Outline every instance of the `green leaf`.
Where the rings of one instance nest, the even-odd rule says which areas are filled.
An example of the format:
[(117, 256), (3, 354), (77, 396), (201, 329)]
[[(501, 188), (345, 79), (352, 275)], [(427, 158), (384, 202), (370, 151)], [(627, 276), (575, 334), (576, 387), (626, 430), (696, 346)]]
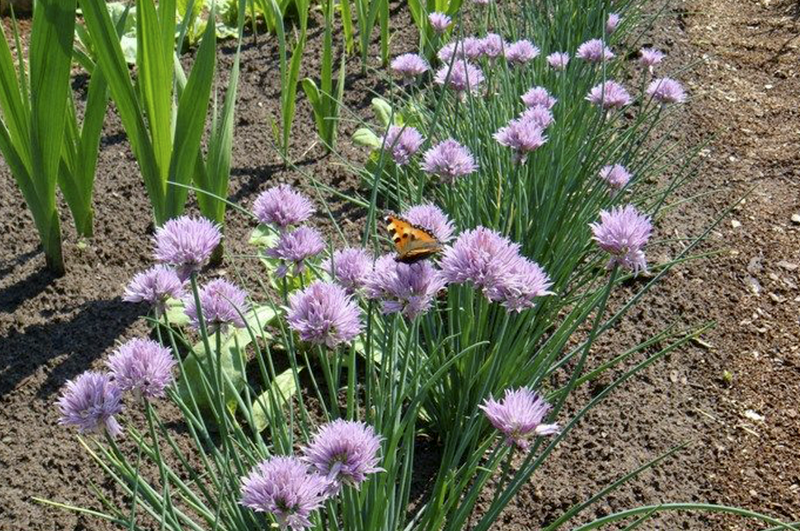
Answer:
[(259, 224), (252, 232), (247, 244), (262, 248), (267, 248), (275, 246), (278, 240), (278, 236), (275, 231), (266, 225)]
[(392, 123), (393, 111), (391, 105), (385, 100), (377, 97), (372, 99), (371, 103), (373, 110), (382, 126), (389, 127)]
[(166, 308), (165, 312), (167, 320), (171, 326), (180, 327), (188, 326), (189, 322), (189, 319), (185, 312), (185, 306), (182, 300), (173, 298), (169, 298), (166, 303)]
[[(286, 407), (290, 400), (297, 392), (297, 388), (295, 376), (291, 368), (276, 376), (276, 377), (271, 383), (269, 389), (260, 395), (253, 404), (253, 409), (252, 413), (254, 426), (258, 432), (263, 431), (268, 425), (270, 420), (275, 413), (272, 408), (277, 407), (281, 408)], [(302, 366), (298, 371), (302, 371)]]
[(360, 128), (355, 131), (352, 137), (354, 142), (360, 145), (370, 147), (378, 150), (382, 145), (381, 139), (368, 128)]
[[(246, 328), (234, 329), (223, 335), (221, 343), (221, 353), (219, 359), (221, 363), (221, 369), (225, 377), (225, 403), (230, 405), (236, 401), (234, 395), (239, 393), (244, 387), (246, 380), (245, 368), (246, 364), (246, 348), (252, 341), (252, 335), (259, 337), (270, 337), (263, 329), (277, 316), (275, 312), (270, 306), (259, 306), (245, 314)], [(184, 400), (190, 400), (189, 388), (199, 407), (204, 408), (209, 407), (210, 399), (205, 390), (202, 378), (203, 370), (201, 364), (205, 365), (207, 361), (206, 351), (202, 341), (195, 345), (192, 352), (187, 356), (182, 365), (183, 369), (183, 376), (179, 383), (179, 391)], [(213, 347), (215, 340), (213, 336), (209, 339)]]

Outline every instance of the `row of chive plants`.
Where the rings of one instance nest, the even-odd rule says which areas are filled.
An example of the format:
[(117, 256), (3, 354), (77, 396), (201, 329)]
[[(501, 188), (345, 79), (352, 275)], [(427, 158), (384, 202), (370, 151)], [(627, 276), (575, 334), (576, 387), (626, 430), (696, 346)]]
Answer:
[[(308, 221), (318, 205), (286, 185), (264, 191), (248, 213), (258, 225), (251, 240), (266, 268), (268, 282), (245, 289), (224, 277), (202, 282), (199, 273), (223, 238), (218, 225), (203, 218), (182, 217), (165, 222), (154, 237), (154, 267), (136, 276), (126, 290), (125, 300), (150, 303), (155, 339), (134, 339), (120, 346), (108, 359), (106, 372), (86, 372), (65, 386), (58, 404), (64, 424), (79, 429), (81, 443), (129, 498), (125, 507), (105, 497), (102, 511), (49, 502), (134, 529), (154, 520), (164, 529), (253, 529), (276, 525), (282, 529), (449, 530), (493, 528), (501, 511), (585, 414), (625, 380), (706, 329), (667, 331), (616, 356), (614, 364), (640, 353), (638, 362), (568, 418), (561, 409), (570, 392), (612, 364), (585, 371), (591, 345), (662, 275), (691, 250), (658, 267), (657, 273), (619, 312), (606, 314), (609, 293), (625, 278), (647, 269), (645, 247), (653, 229), (650, 213), (668, 198), (668, 191), (630, 193), (646, 173), (639, 157), (622, 158), (647, 138), (640, 128), (655, 119), (642, 98), (641, 113), (630, 119), (614, 111), (632, 98), (612, 85), (592, 85), (614, 66), (603, 41), (575, 46), (586, 66), (553, 55), (549, 67), (535, 64), (536, 47), (521, 39), (558, 15), (538, 21), (531, 6), (522, 18), (534, 21), (508, 50), (518, 50), (519, 59), (511, 59), (501, 38), (495, 74), (484, 57), (485, 82), (477, 83), (476, 65), (464, 63), (457, 45), (436, 80), (455, 89), (429, 97), (413, 86), (410, 103), (388, 114), (404, 122), (384, 135), (372, 166), (370, 219), (379, 197), (446, 244), (440, 258), (409, 265), (397, 262), (391, 254), (378, 257), (374, 223), (367, 223), (364, 247), (334, 250)], [(788, 527), (769, 516), (723, 506), (686, 503), (635, 508), (581, 526), (584, 530), (623, 520), (640, 522), (665, 510), (714, 510), (749, 516), (783, 529)], [(440, 464), (422, 492), (411, 492), (420, 437), (434, 441)], [(429, 124), (429, 136), (458, 136), (462, 141), (429, 146), (421, 172), (412, 163), (425, 142), (411, 127)], [(173, 401), (184, 417), (187, 435), (179, 435), (160, 418), (158, 400)], [(607, 35), (616, 21), (599, 8), (574, 25)], [(559, 529), (619, 485), (620, 480), (544, 528)], [(535, 74), (561, 84), (557, 103), (543, 91), (526, 92)], [(523, 92), (533, 104), (518, 120), (508, 123)], [(491, 483), (494, 494), (490, 506), (476, 515), (475, 503)], [(488, 5), (485, 19), (506, 29), (502, 12)], [(679, 89), (662, 97), (657, 83), (648, 98), (681, 100)], [(545, 120), (550, 134), (573, 127), (562, 140), (545, 142)], [(124, 412), (125, 406), (144, 412), (144, 425)], [(636, 171), (634, 179), (623, 166), (600, 167), (612, 158)], [(558, 12), (581, 3), (540, 4)], [(644, 464), (624, 480), (661, 461), (665, 455)], [(496, 50), (497, 38), (486, 36), (480, 43)], [(478, 85), (494, 87), (490, 95), (474, 90)], [(466, 91), (455, 86), (461, 71)], [(445, 182), (431, 186), (430, 173)], [(550, 378), (559, 369), (567, 378)]]

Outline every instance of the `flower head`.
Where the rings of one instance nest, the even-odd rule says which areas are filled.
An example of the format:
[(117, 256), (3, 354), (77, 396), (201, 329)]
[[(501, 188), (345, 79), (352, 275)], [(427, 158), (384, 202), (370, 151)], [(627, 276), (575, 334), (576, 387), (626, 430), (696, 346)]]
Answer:
[(147, 302), (162, 310), (167, 298), (181, 298), (184, 292), (183, 283), (173, 268), (160, 264), (152, 267), (145, 271), (136, 274), (127, 286), (123, 295), (123, 300), (127, 302)]
[(516, 390), (507, 389), (504, 398), (500, 401), (496, 401), (491, 395), (480, 407), (493, 427), (505, 435), (507, 443), (523, 450), (528, 448), (532, 437), (559, 433), (559, 427), (555, 424), (543, 424), (543, 420), (552, 407), (533, 391), (523, 387)]
[(529, 62), (539, 55), (540, 51), (533, 43), (528, 40), (523, 39), (510, 44), (505, 48), (505, 56), (508, 62), (512, 64), (524, 64)]
[(393, 159), (398, 166), (402, 166), (408, 164), (411, 158), (419, 149), (424, 142), (424, 138), (414, 127), (408, 126), (391, 125), (383, 138), (384, 149), (389, 150)]
[(192, 273), (200, 270), (220, 243), (222, 237), (219, 226), (205, 218), (192, 218), (188, 216), (182, 216), (168, 221), (161, 227), (156, 230), (154, 256), (157, 261), (175, 266), (177, 274), (181, 280), (185, 280)]
[(652, 48), (647, 48), (645, 47), (640, 49), (640, 58), (639, 60), (642, 65), (647, 68), (652, 72), (654, 66), (662, 62), (662, 61), (665, 56), (662, 52), (656, 49)]
[(259, 463), (241, 482), (241, 505), (258, 512), (268, 512), (274, 515), (282, 531), (290, 528), (294, 531), (298, 531), (313, 527), (310, 519), (311, 513), (323, 505), (329, 485), (328, 481), (319, 474), (312, 473), (302, 461), (295, 457), (276, 456)]
[(550, 94), (546, 88), (542, 87), (533, 87), (521, 96), (521, 98), (526, 107), (530, 107), (541, 106), (551, 110), (558, 100)]
[(477, 60), (482, 56), (484, 51), (483, 44), (483, 40), (475, 37), (468, 37), (462, 40), (463, 54), (468, 60)]
[(270, 188), (259, 195), (254, 203), (253, 212), (260, 223), (273, 225), (283, 230), (293, 225), (297, 225), (308, 220), (315, 211), (313, 204), (306, 196), (298, 192), (288, 185), (282, 184)]
[(478, 67), (473, 65), (465, 60), (457, 60), (451, 65), (446, 65), (441, 67), (437, 72), (434, 78), (435, 82), (440, 85), (444, 85), (457, 92), (461, 95), (467, 91), (477, 92), (484, 79), (482, 71)]
[(452, 41), (442, 46), (437, 53), (437, 58), (443, 63), (449, 64), (455, 58), (464, 59), (465, 57), (463, 45), (463, 41)]
[(335, 284), (321, 281), (316, 281), (302, 291), (293, 293), (290, 297), (290, 309), (287, 316), (288, 325), (299, 334), (301, 340), (334, 348), (340, 344), (352, 341), (361, 331), (363, 327), (360, 310), (343, 288)]
[(201, 313), (208, 333), (213, 333), (219, 331), (224, 331), (228, 324), (238, 328), (246, 327), (242, 317), (249, 309), (246, 292), (234, 284), (224, 279), (216, 279), (209, 282), (199, 290), (199, 296), (201, 312), (199, 312), (193, 296), (187, 296), (185, 300), (185, 313), (189, 318), (191, 326), (196, 330), (200, 330), (200, 313)]
[(420, 204), (412, 207), (404, 211), (402, 215), (407, 221), (428, 231), (436, 237), (440, 242), (445, 243), (449, 242), (452, 238), (454, 227), (452, 222), (442, 210), (433, 204)]
[(624, 166), (617, 164), (604, 166), (600, 171), (600, 177), (614, 190), (619, 190), (625, 187), (631, 178), (631, 175)]
[(477, 171), (478, 167), (470, 151), (464, 146), (452, 139), (448, 139), (443, 141), (426, 151), (423, 157), (422, 169), (426, 172), (438, 176), (443, 182), (452, 183), (459, 177), (467, 176)]
[(550, 126), (555, 121), (552, 112), (545, 107), (538, 105), (528, 108), (520, 114), (519, 119), (523, 121), (529, 121), (539, 128), (544, 129)]
[(365, 250), (361, 248), (348, 248), (341, 250), (334, 251), (332, 258), (326, 261), (323, 268), (341, 285), (351, 294), (363, 288), (371, 271), (373, 263), (373, 258), (369, 256)]
[(150, 399), (164, 397), (166, 387), (170, 385), (174, 380), (172, 372), (176, 362), (169, 348), (162, 347), (159, 343), (148, 339), (135, 338), (129, 341), (119, 347), (109, 358), (106, 362), (115, 383), (122, 392), (132, 391), (135, 395)]
[(411, 79), (428, 71), (430, 67), (425, 59), (416, 54), (406, 53), (395, 58), (391, 63), (391, 70), (407, 79)]
[(507, 45), (504, 40), (500, 35), (493, 33), (488, 33), (481, 41), (481, 45), (482, 55), (490, 59), (493, 59), (503, 55)]
[(621, 20), (620, 14), (614, 13), (610, 13), (607, 19), (606, 24), (606, 33), (609, 35), (613, 34), (616, 30)]
[(575, 56), (589, 63), (598, 63), (612, 59), (616, 55), (599, 39), (593, 39), (580, 44)]
[(685, 102), (686, 98), (685, 92), (681, 84), (677, 81), (667, 77), (652, 80), (647, 89), (647, 94), (656, 101), (662, 104), (679, 103)]
[(536, 263), (519, 254), (520, 246), (492, 230), (483, 227), (479, 227), (462, 233), (453, 245), (445, 249), (440, 263), (443, 276), (448, 283), (468, 283), (481, 290), (487, 300), (501, 302), (508, 310), (519, 311), (533, 305), (535, 297), (548, 295), (551, 284), (546, 274)]
[(424, 261), (408, 264), (397, 262), (393, 255), (384, 255), (376, 261), (372, 273), (367, 282), (366, 292), (370, 298), (382, 301), (382, 310), (384, 314), (401, 313), (410, 319), (425, 313), (429, 310), (436, 295), (446, 284), (445, 280), (429, 261)]
[(440, 35), (446, 32), (449, 27), (452, 23), (452, 19), (447, 15), (443, 13), (437, 12), (431, 12), (428, 17), (430, 25), (434, 32)]
[(377, 435), (372, 427), (360, 422), (338, 419), (321, 427), (309, 445), (303, 449), (303, 460), (330, 482), (332, 488), (330, 494), (336, 494), (343, 484), (357, 488), (370, 474), (382, 471), (378, 465), (380, 461), (379, 455), (381, 443), (381, 437)]
[(586, 98), (592, 104), (600, 106), (604, 109), (609, 109), (620, 108), (631, 103), (631, 98), (625, 87), (614, 81), (610, 80), (599, 84), (592, 88)]
[(546, 59), (551, 68), (555, 70), (564, 70), (566, 69), (570, 59), (570, 54), (563, 52), (555, 52), (549, 55), (548, 55)]
[(515, 159), (517, 162), (524, 163), (528, 154), (542, 146), (548, 140), (543, 134), (543, 130), (538, 124), (531, 120), (521, 119), (513, 119), (506, 126), (501, 128), (493, 135), (496, 141), (501, 145), (509, 147), (515, 151)]
[(80, 433), (101, 433), (105, 430), (112, 437), (119, 435), (121, 429), (113, 416), (122, 412), (121, 391), (108, 374), (86, 371), (75, 379), (67, 382), (57, 403), (61, 415), (59, 424), (77, 427)]
[(293, 265), (292, 275), (300, 275), (304, 270), (304, 261), (322, 252), (325, 248), (325, 243), (319, 232), (312, 227), (302, 226), (291, 231), (283, 232), (275, 246), (266, 250), (265, 253), (268, 257), (282, 260), (283, 262), (276, 271), (276, 275), (281, 279), (289, 273), (290, 266)]
[(604, 210), (600, 212), (600, 222), (590, 224), (594, 239), (601, 249), (612, 255), (608, 265), (609, 269), (616, 264), (637, 274), (647, 268), (646, 258), (643, 249), (649, 239), (652, 229), (650, 218), (642, 214), (632, 205), (614, 208), (609, 211)]

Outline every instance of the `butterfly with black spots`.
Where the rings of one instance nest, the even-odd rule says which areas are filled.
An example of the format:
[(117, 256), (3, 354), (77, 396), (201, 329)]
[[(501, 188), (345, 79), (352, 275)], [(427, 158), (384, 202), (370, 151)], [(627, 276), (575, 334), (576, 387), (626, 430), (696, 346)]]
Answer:
[(411, 264), (428, 258), (441, 251), (443, 247), (440, 241), (427, 230), (411, 223), (392, 213), (388, 213), (384, 219), (388, 233), (394, 244), (396, 252), (395, 260), (402, 263)]

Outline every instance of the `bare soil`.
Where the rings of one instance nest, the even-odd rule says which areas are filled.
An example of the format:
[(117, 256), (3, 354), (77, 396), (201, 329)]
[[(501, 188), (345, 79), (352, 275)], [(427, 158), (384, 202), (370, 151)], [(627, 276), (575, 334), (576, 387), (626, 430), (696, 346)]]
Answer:
[[(584, 519), (645, 504), (687, 500), (741, 506), (791, 521), (800, 521), (800, 323), (800, 224), (791, 220), (800, 213), (800, 120), (796, 97), (800, 93), (798, 4), (784, 0), (673, 0), (644, 43), (670, 53), (664, 69), (685, 82), (692, 98), (684, 111), (681, 141), (687, 148), (714, 137), (701, 154), (703, 163), (696, 179), (680, 193), (684, 199), (658, 227), (660, 238), (687, 238), (697, 234), (748, 193), (746, 199), (713, 230), (704, 250), (723, 251), (715, 257), (677, 267), (593, 352), (593, 363), (608, 359), (669, 323), (692, 324), (713, 320), (717, 326), (700, 341), (678, 351), (633, 379), (585, 419), (502, 515), (495, 529), (512, 530), (538, 529), (619, 476), (676, 445), (690, 440), (692, 446), (596, 505)], [(88, 368), (98, 368), (117, 340), (147, 333), (139, 308), (121, 302), (122, 289), (133, 273), (149, 265), (151, 216), (142, 181), (117, 115), (110, 111), (104, 132), (96, 185), (96, 236), (80, 246), (63, 207), (67, 275), (53, 279), (46, 271), (31, 217), (4, 163), (0, 161), (0, 339), (0, 530), (106, 530), (108, 524), (36, 504), (33, 496), (90, 507), (99, 507), (88, 486), (110, 487), (68, 431), (59, 427), (53, 405), (62, 384)], [(309, 106), (299, 97), (292, 155), (302, 172), (286, 169), (272, 147), (268, 118), (275, 115), (278, 92), (276, 50), (273, 39), (261, 38), (245, 46), (237, 113), (231, 198), (247, 207), (260, 191), (278, 182), (292, 182), (316, 194), (304, 174), (347, 190), (358, 186), (339, 161), (311, 144), (315, 135)], [(692, 516), (678, 513), (646, 523), (641, 529), (760, 530), (753, 522), (725, 516)], [(347, 106), (368, 119), (371, 94), (387, 90), (377, 75), (360, 76), (355, 60), (348, 70)], [(406, 12), (400, 9), (392, 52), (410, 51), (417, 41)], [(231, 211), (226, 231), (232, 251), (242, 250), (250, 224)], [(340, 150), (347, 159), (360, 160), (365, 153), (347, 140), (357, 124), (343, 123)], [(334, 205), (336, 217), (351, 235), (362, 215), (340, 202)], [(307, 75), (315, 75), (322, 29), (316, 26), (307, 49)], [(221, 46), (219, 69), (226, 72), (232, 62), (232, 50)], [(600, 390), (602, 382), (575, 396), (574, 406)], [(654, 263), (670, 258), (666, 249), (649, 257)]]

